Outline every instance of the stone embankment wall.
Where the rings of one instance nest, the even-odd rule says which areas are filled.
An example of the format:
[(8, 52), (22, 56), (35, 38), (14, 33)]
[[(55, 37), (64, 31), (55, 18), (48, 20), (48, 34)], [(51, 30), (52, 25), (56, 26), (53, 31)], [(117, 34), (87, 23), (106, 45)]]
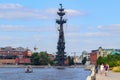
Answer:
[(96, 70), (94, 65), (92, 65), (90, 69), (91, 70), (91, 74), (85, 79), (87, 80), (96, 80)]

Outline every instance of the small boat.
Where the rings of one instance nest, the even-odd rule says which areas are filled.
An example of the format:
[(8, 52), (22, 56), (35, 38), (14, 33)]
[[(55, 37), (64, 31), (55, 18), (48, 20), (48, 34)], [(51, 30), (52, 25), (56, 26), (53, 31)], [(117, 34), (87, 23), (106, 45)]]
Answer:
[(33, 71), (31, 66), (27, 66), (26, 71), (25, 69), (25, 73), (32, 73)]
[(34, 71), (25, 71), (25, 73), (32, 73)]
[(56, 66), (57, 69), (65, 69), (65, 66)]
[(32, 73), (34, 71), (25, 71), (25, 73)]

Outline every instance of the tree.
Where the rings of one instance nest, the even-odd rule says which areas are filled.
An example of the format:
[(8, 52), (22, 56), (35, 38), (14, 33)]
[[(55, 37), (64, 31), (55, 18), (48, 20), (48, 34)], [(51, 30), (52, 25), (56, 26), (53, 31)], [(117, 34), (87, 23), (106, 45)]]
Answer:
[(32, 65), (40, 65), (38, 53), (36, 52), (34, 53), (33, 53), (31, 57), (30, 57)]
[(116, 54), (112, 55), (108, 55), (107, 57), (102, 57), (100, 56), (97, 60), (97, 64), (99, 65), (103, 63), (104, 64), (108, 63), (110, 67), (120, 66), (120, 54)]
[(39, 56), (40, 58), (40, 64), (43, 65), (48, 65), (49, 61), (47, 52), (40, 52)]
[(87, 58), (85, 56), (82, 61), (82, 63), (84, 66), (87, 60)]
[(108, 62), (108, 58), (106, 57), (102, 57), (100, 56), (97, 60), (97, 64), (100, 64), (98, 65), (103, 64), (109, 63)]
[(68, 64), (70, 65), (74, 65), (74, 58), (70, 56), (68, 56)]
[(30, 56), (32, 64), (35, 65), (48, 65), (50, 62), (52, 64), (54, 62), (50, 61), (50, 58), (49, 60), (48, 56), (47, 52), (39, 52), (41, 53), (36, 52), (34, 53), (33, 53), (31, 57)]

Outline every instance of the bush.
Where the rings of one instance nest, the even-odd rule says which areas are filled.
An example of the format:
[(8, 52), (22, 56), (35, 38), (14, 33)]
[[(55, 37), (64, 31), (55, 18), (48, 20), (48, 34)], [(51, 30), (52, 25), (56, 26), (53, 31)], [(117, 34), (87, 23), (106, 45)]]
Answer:
[(110, 67), (113, 67), (120, 66), (120, 54), (116, 54), (112, 55), (109, 55), (105, 57), (103, 56), (102, 58), (101, 56), (97, 59), (97, 63), (99, 66), (102, 62), (104, 64), (108, 63)]
[(120, 60), (118, 61), (116, 61), (117, 66), (120, 66)]
[(120, 72), (120, 66), (116, 66), (118, 67), (113, 67), (112, 71), (115, 72)]

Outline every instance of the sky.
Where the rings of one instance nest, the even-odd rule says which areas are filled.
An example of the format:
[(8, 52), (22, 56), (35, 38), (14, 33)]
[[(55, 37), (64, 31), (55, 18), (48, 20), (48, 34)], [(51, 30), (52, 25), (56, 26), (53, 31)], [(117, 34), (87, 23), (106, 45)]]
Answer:
[(60, 18), (57, 14), (58, 8), (60, 8), (60, 4), (62, 4), (64, 9), (65, 9), (66, 15), (63, 17), (68, 20), (66, 24), (64, 24), (65, 43), (66, 41), (65, 48), (66, 46), (65, 51), (68, 55), (73, 53), (74, 51), (78, 55), (79, 55), (84, 51), (90, 52), (92, 50), (98, 49), (98, 47), (106, 48), (109, 49), (109, 48), (120, 49), (120, 8), (120, 4), (119, 6), (120, 0), (0, 0), (0, 47), (5, 47), (9, 46), (14, 47), (21, 47), (28, 48), (34, 51), (34, 47), (37, 47), (39, 52), (42, 51), (46, 51), (49, 53), (56, 53), (57, 51), (58, 33), (57, 27), (58, 29), (59, 25), (55, 23), (55, 20)]

